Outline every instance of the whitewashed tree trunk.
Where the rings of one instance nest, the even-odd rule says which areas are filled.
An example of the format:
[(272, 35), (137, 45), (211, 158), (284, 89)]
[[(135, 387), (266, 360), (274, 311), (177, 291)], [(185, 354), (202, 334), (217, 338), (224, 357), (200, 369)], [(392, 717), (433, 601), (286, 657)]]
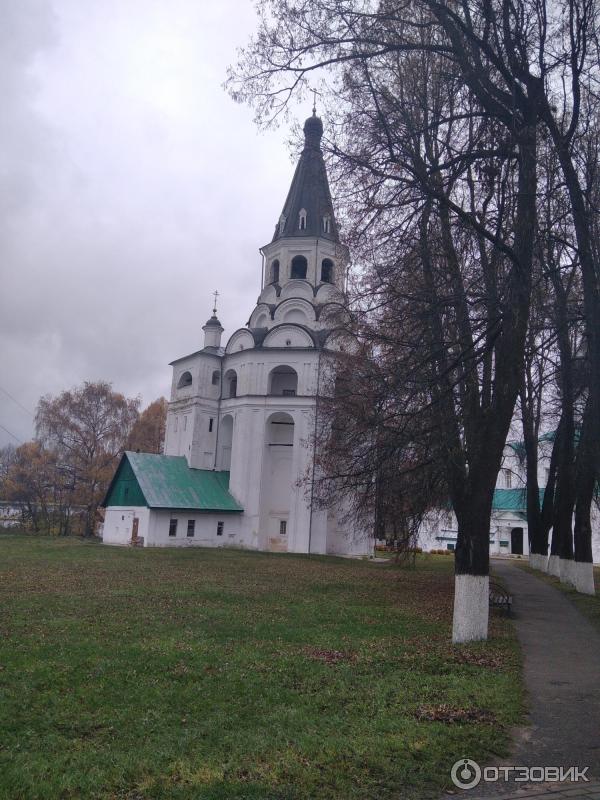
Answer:
[(592, 562), (573, 561), (573, 584), (576, 590), (581, 593), (591, 595), (595, 595), (595, 590), (593, 566)]
[(575, 581), (574, 576), (574, 561), (570, 559), (559, 558), (559, 578), (562, 583), (573, 586)]
[(547, 557), (540, 554), (534, 553), (530, 553), (529, 558), (529, 566), (534, 569), (538, 570), (545, 571), (545, 562), (547, 561)]
[(550, 555), (548, 559), (548, 574), (558, 578), (560, 577), (560, 558), (556, 555)]
[(487, 640), (489, 612), (489, 576), (461, 574), (456, 574), (455, 579), (455, 589), (452, 639), (454, 644)]

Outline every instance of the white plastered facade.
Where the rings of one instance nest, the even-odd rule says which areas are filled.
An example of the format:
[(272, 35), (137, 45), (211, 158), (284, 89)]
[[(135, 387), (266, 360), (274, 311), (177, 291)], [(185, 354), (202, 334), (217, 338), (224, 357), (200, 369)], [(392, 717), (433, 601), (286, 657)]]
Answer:
[[(243, 508), (235, 534), (225, 539), (207, 536), (202, 544), (230, 544), (260, 550), (327, 554), (370, 555), (373, 551), (372, 532), (355, 529), (340, 509), (318, 509), (313, 502), (314, 461), (313, 442), (317, 396), (335, 372), (335, 351), (344, 345), (344, 337), (335, 332), (336, 316), (343, 312), (347, 251), (342, 245), (324, 238), (288, 238), (275, 241), (263, 248), (262, 290), (246, 327), (234, 331), (224, 348), (219, 347), (212, 330), (206, 331), (205, 348), (174, 362), (164, 455), (184, 455), (191, 468), (230, 471), (229, 491)], [(163, 536), (169, 525), (163, 519), (161, 532), (151, 523), (147, 529), (147, 544), (177, 545)], [(292, 262), (298, 255), (306, 259), (306, 279), (292, 277)], [(209, 527), (216, 529), (217, 516), (210, 515)], [(323, 280), (323, 261), (328, 265), (327, 280)], [(273, 280), (273, 263), (278, 263), (277, 280)]]
[[(524, 509), (495, 508), (492, 513), (490, 524), (490, 556), (507, 555), (530, 557), (527, 519)], [(424, 551), (439, 550), (455, 550), (459, 527), (455, 515), (450, 511), (431, 511), (423, 522), (419, 531), (418, 544)], [(496, 487), (500, 496), (502, 491), (524, 490), (526, 485), (526, 474), (523, 459), (519, 455), (519, 444), (512, 442), (506, 445), (503, 460)], [(538, 484), (544, 488), (547, 479), (552, 442), (547, 436), (540, 444), (540, 457), (538, 465)], [(592, 554), (594, 563), (600, 563), (600, 512), (594, 503), (592, 509)], [(560, 570), (557, 557), (552, 557), (556, 563), (551, 563), (548, 569), (534, 557), (532, 564), (559, 576)]]

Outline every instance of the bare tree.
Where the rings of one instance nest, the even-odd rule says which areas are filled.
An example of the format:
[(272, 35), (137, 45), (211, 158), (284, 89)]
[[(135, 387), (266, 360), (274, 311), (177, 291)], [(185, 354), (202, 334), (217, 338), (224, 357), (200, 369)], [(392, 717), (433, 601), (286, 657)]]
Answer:
[(128, 399), (112, 390), (110, 384), (85, 382), (82, 386), (62, 393), (54, 398), (47, 396), (40, 399), (36, 415), (36, 429), (39, 442), (55, 453), (59, 464), (69, 475), (74, 487), (76, 502), (86, 508), (86, 519), (85, 532), (89, 535), (93, 533), (97, 507), (120, 454), (138, 417), (139, 399)]
[[(529, 308), (536, 213), (536, 181), (539, 78), (528, 76), (525, 62), (532, 57), (531, 27), (542, 23), (532, 11), (531, 25), (524, 28), (509, 7), (507, 19), (487, 19), (484, 13), (459, 18), (448, 6), (429, 2), (369, 7), (341, 0), (333, 3), (265, 3), (259, 36), (242, 59), (240, 97), (258, 100), (260, 113), (275, 107), (316, 68), (337, 68), (335, 90), (342, 103), (341, 134), (333, 151), (348, 177), (354, 175), (354, 190), (361, 212), (354, 215), (355, 246), (368, 237), (380, 264), (386, 259), (389, 269), (380, 286), (397, 298), (412, 262), (420, 275), (413, 307), (404, 305), (418, 337), (410, 340), (420, 354), (419, 381), (429, 389), (428, 407), (435, 411), (437, 448), (459, 528), (456, 558), (454, 641), (486, 638), (488, 613), (489, 525), (494, 488), (519, 386)], [(292, 82), (275, 85), (281, 75)], [(415, 372), (415, 364), (397, 379)]]

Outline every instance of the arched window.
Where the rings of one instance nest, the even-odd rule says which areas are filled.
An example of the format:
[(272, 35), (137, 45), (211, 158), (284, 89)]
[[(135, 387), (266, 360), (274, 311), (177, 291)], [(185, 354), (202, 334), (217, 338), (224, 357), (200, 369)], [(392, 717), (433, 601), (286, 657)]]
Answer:
[(299, 215), (299, 230), (306, 230), (307, 217), (307, 213), (305, 209), (304, 208), (300, 210)]
[(282, 214), (279, 219), (279, 235), (283, 234), (285, 228), (286, 220), (286, 216)]
[(290, 415), (283, 412), (277, 412), (270, 417), (267, 423), (267, 443), (269, 447), (292, 447), (294, 443), (294, 420)]
[(333, 283), (333, 279), (334, 263), (329, 259), (323, 259), (321, 266), (321, 282)]
[(307, 273), (307, 260), (304, 256), (298, 255), (293, 258), (291, 264), (291, 279), (306, 279)]
[(322, 220), (323, 230), (324, 233), (330, 233), (331, 223), (331, 218), (329, 215), (325, 215)]
[(178, 389), (184, 388), (192, 385), (192, 376), (190, 372), (186, 370), (180, 377), (177, 386)]
[(237, 375), (235, 370), (228, 370), (224, 376), (224, 380), (225, 398), (235, 398), (237, 395)]
[(211, 382), (213, 386), (215, 386), (219, 384), (220, 373), (218, 370), (214, 370), (212, 374)]
[(274, 396), (293, 396), (297, 395), (298, 379), (297, 373), (293, 368), (286, 365), (282, 365), (273, 369), (269, 375), (268, 386), (268, 394)]
[(280, 276), (280, 265), (279, 260), (275, 259), (271, 264), (271, 268), (270, 283), (278, 283)]

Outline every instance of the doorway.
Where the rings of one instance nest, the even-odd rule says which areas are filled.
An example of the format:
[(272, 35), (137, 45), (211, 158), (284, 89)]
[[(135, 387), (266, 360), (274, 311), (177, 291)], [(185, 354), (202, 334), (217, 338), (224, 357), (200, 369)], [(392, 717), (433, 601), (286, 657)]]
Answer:
[(523, 555), (523, 528), (513, 528), (511, 531), (511, 553), (518, 555)]

